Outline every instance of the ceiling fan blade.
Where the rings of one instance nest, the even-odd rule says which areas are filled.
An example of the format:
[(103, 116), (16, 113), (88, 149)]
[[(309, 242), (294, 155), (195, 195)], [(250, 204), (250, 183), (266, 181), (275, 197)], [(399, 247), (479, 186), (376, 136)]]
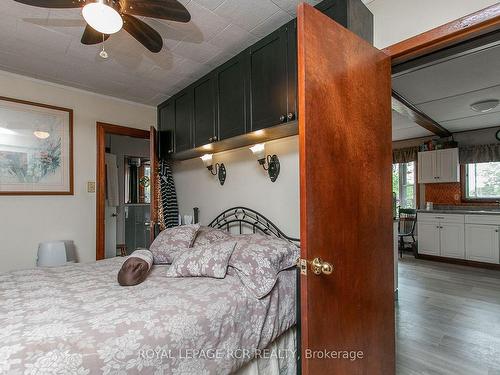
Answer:
[[(89, 25), (87, 24), (81, 39), (81, 43), (87, 45), (92, 45), (101, 43), (109, 38), (109, 35), (100, 33), (98, 32)], [(103, 34), (104, 36), (104, 41), (103, 38)]]
[(186, 23), (191, 20), (191, 16), (188, 10), (177, 0), (120, 0), (121, 9), (122, 13), (153, 18), (182, 22)]
[(123, 28), (138, 41), (142, 44), (149, 50), (154, 53), (160, 52), (163, 46), (163, 41), (161, 35), (148, 25), (144, 22), (137, 18), (126, 14), (122, 14), (124, 22)]
[(67, 8), (79, 8), (84, 6), (89, 2), (86, 0), (14, 0), (14, 1), (22, 4), (40, 7), (45, 8), (58, 8), (62, 9)]

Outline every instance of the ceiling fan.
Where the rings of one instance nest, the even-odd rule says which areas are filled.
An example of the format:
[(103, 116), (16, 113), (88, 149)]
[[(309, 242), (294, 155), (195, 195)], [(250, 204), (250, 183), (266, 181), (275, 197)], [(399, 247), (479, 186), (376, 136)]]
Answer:
[(62, 9), (73, 8), (82, 8), (82, 14), (87, 24), (80, 42), (86, 45), (99, 44), (108, 39), (110, 35), (124, 29), (151, 52), (158, 53), (163, 48), (163, 41), (161, 35), (151, 27), (133, 15), (188, 23), (192, 17), (184, 6), (177, 0), (13, 0), (19, 3), (38, 7)]

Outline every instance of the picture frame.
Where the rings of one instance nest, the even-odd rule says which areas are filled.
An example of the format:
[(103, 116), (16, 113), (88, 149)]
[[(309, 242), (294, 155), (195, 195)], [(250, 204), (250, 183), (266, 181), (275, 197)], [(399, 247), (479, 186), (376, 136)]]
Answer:
[(66, 108), (23, 100), (0, 96), (0, 195), (74, 195), (73, 146), (73, 110)]

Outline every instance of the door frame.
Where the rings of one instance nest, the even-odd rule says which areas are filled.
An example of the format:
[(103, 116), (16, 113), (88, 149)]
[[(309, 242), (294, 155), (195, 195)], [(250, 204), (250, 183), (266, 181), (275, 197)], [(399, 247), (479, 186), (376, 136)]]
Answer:
[(483, 37), (490, 33), (494, 33), (500, 31), (500, 3), (480, 10), (427, 31), (392, 45), (382, 50), (391, 57), (392, 67), (394, 67), (410, 61), (472, 40), (478, 38)]
[(150, 139), (150, 131), (141, 129), (116, 125), (97, 121), (96, 126), (96, 211), (96, 260), (102, 260), (105, 256), (105, 226), (104, 222), (105, 218), (105, 187), (106, 183), (105, 164), (105, 139), (107, 134), (122, 135), (137, 138)]

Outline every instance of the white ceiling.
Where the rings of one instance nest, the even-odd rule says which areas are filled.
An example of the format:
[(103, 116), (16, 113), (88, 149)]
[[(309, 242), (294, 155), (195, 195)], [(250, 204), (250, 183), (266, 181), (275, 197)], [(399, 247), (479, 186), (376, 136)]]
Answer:
[(482, 100), (493, 99), (500, 99), (500, 45), (434, 64), (393, 78), (393, 87), (396, 91), (419, 109), (451, 132), (455, 132), (496, 126), (500, 125), (500, 105), (488, 113), (479, 113), (472, 110), (469, 105)]
[[(53, 10), (22, 5), (11, 0), (0, 0), (0, 69), (141, 103), (156, 105), (293, 18), (298, 0), (180, 0), (193, 16), (188, 24), (142, 18), (160, 33), (164, 40), (164, 49), (158, 54), (151, 53), (123, 30), (111, 37), (104, 45), (110, 56), (107, 61), (99, 57), (100, 46), (86, 46), (81, 44), (80, 40), (85, 24), (81, 15), (81, 9)], [(316, 4), (321, 0), (306, 0), (311, 4)]]

